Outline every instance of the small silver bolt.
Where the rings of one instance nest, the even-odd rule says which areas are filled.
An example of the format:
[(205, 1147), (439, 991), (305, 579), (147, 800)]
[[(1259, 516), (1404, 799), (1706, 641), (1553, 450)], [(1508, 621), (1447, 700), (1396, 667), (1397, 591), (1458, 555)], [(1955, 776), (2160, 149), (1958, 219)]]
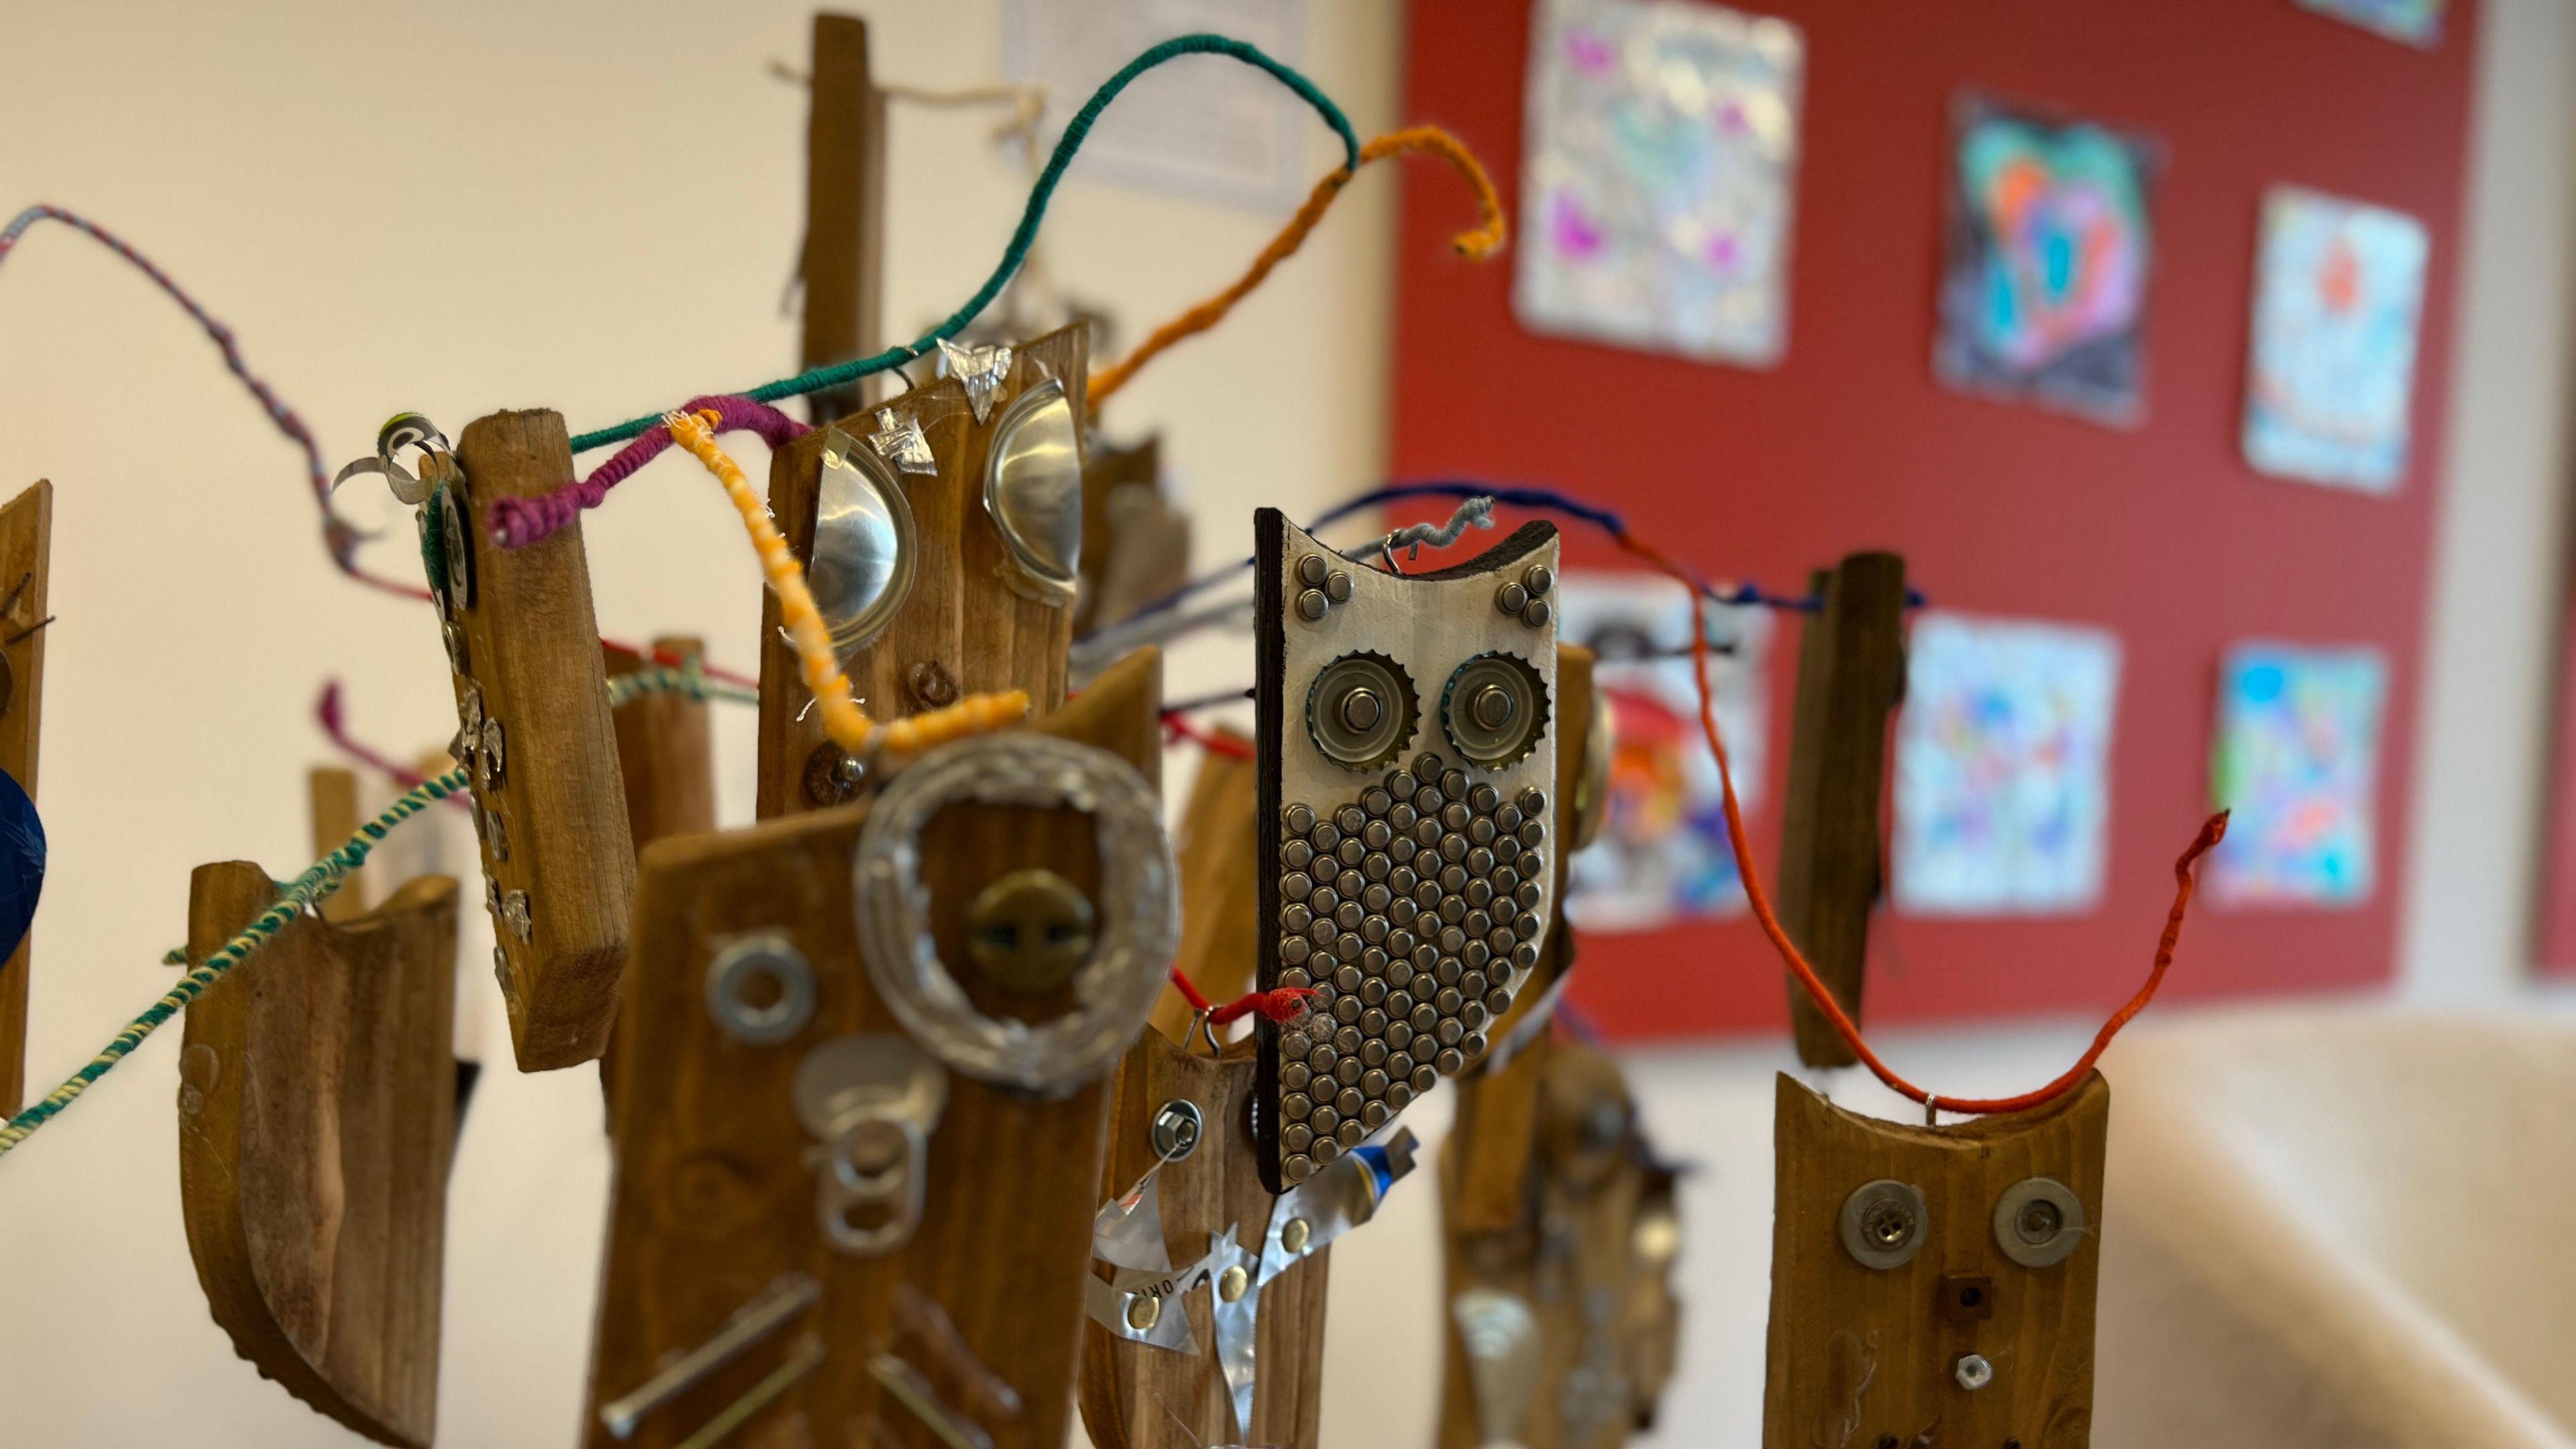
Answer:
[(1973, 1392), (1986, 1387), (1992, 1380), (1994, 1371), (1990, 1361), (1980, 1354), (1971, 1353), (1962, 1356), (1957, 1361), (1954, 1370), (1955, 1379), (1963, 1389)]
[(1199, 1144), (1203, 1129), (1203, 1116), (1196, 1104), (1185, 1099), (1175, 1099), (1165, 1103), (1158, 1111), (1151, 1125), (1150, 1143), (1157, 1155), (1167, 1162), (1179, 1161), (1191, 1155)]

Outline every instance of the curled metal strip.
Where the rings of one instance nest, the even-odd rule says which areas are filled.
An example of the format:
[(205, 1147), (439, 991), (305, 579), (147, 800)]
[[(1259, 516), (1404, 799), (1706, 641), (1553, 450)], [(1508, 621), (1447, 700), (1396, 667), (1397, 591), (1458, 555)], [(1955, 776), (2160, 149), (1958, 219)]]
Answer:
[(1385, 1193), (1413, 1169), (1417, 1139), (1408, 1127), (1398, 1127), (1381, 1142), (1365, 1144), (1333, 1160), (1327, 1167), (1275, 1200), (1256, 1279), (1263, 1284), (1372, 1218)]
[[(875, 805), (861, 834), (853, 870), (859, 939), (871, 980), (905, 1029), (950, 1067), (980, 1080), (1050, 1095), (1065, 1095), (1108, 1070), (1132, 1041), (1161, 990), (1179, 938), (1176, 868), (1155, 795), (1130, 765), (1106, 751), (1049, 736), (1013, 733), (978, 737), (939, 749), (894, 777)], [(937, 812), (959, 803), (1071, 808), (1093, 816), (1102, 871), (1097, 945), (1072, 978), (1075, 1009), (1039, 1024), (980, 1013), (939, 953), (929, 928), (929, 892), (922, 879), (922, 832)]]

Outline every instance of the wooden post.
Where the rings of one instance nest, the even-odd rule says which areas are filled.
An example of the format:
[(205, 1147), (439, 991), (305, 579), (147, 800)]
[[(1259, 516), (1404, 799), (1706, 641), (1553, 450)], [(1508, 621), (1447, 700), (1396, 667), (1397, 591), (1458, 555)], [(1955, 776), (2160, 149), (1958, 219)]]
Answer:
[[(341, 847), (354, 835), (363, 821), (358, 798), (358, 774), (346, 768), (325, 766), (308, 769), (308, 800), (310, 812), (312, 852), (317, 859)], [(339, 889), (319, 903), (324, 919), (339, 923), (365, 914), (372, 891), (372, 866), (362, 866), (346, 878)]]
[[(638, 853), (652, 841), (674, 835), (701, 833), (716, 829), (715, 784), (708, 702), (670, 691), (641, 695), (614, 711), (618, 756), (631, 838)], [(662, 666), (658, 660), (603, 646), (605, 670), (611, 678)], [(691, 661), (703, 658), (703, 641), (692, 637), (658, 637), (649, 646), (657, 655)]]
[[(433, 1437), (437, 1390), (446, 1190), (456, 1106), (453, 1028), (457, 886), (448, 877), (420, 877), (396, 892), (380, 911), (341, 923), (300, 918), (281, 930), (251, 966), (216, 981), (185, 1013), (178, 1106), (181, 1204), (191, 1252), (214, 1318), (229, 1334), (238, 1353), (307, 1404), (370, 1439), (426, 1449)], [(188, 955), (199, 963), (279, 898), (260, 866), (237, 862), (202, 866), (192, 878)]]
[(437, 495), (429, 524), (439, 530), (447, 575), (436, 583), (450, 633), (461, 724), (473, 735), (467, 754), (489, 905), (497, 913), (495, 967), (504, 993), (518, 1066), (525, 1072), (574, 1066), (601, 1054), (615, 1010), (634, 887), (633, 850), (615, 848), (630, 835), (579, 522), (527, 548), (507, 551), (491, 545), (485, 519), (494, 499), (546, 493), (574, 473), (561, 415), (540, 410), (494, 414), (468, 425), (456, 452), (464, 480)]
[(1129, 621), (1141, 606), (1176, 590), (1188, 581), (1191, 518), (1162, 494), (1159, 437), (1149, 437), (1131, 448), (1115, 448), (1094, 437), (1083, 472), (1082, 592), (1075, 609), (1074, 630), (1078, 636)]
[[(734, 831), (662, 841), (646, 852), (619, 1047), (615, 1190), (583, 1440), (594, 1449), (670, 1449), (732, 1406), (748, 1406), (744, 1443), (815, 1429), (856, 1442), (931, 1449), (944, 1442), (907, 1398), (910, 1371), (1001, 1449), (1059, 1449), (1068, 1427), (1090, 1237), (1113, 1086), (1107, 1075), (1045, 1098), (944, 1069), (945, 1108), (921, 1140), (919, 1224), (909, 1240), (870, 1254), (834, 1250), (818, 1224), (816, 1143), (794, 1108), (798, 1075), (820, 1046), (854, 1036), (909, 1040), (860, 955), (851, 863), (872, 806), (865, 800)], [(958, 804), (939, 814), (919, 847), (940, 954), (970, 994), (997, 989), (963, 961), (964, 903), (1008, 873), (1043, 865), (1089, 897), (1101, 891), (1095, 825), (1079, 811)], [(804, 960), (811, 1017), (781, 1040), (742, 1040), (710, 1011), (708, 979), (718, 953), (744, 941), (782, 940)], [(1159, 774), (1159, 656), (1143, 650), (1033, 729), (1110, 750), (1152, 780)], [(603, 1422), (602, 1408), (634, 1399), (680, 1356), (706, 1344), (745, 1305), (782, 1282), (805, 1294), (769, 1332), (686, 1387), (649, 1395), (623, 1435)], [(992, 1374), (1009, 1385), (1013, 1407), (975, 1389)]]
[[(1902, 621), (1906, 592), (1903, 558), (1888, 553), (1860, 553), (1814, 578), (1824, 606), (1803, 631), (1789, 754), (1782, 853), (1778, 874), (1779, 917), (1787, 931), (1855, 1022), (1861, 1017), (1869, 918), (1883, 883), (1879, 824), (1888, 719), (1901, 694), (1904, 663)], [(1793, 976), (1787, 983), (1799, 1057), (1810, 1067), (1842, 1066), (1856, 1059)]]
[[(40, 480), (0, 508), (0, 597), (18, 591), (0, 618), (0, 678), (6, 681), (5, 696), (0, 696), (0, 767), (15, 778), (31, 799), (36, 798), (46, 633), (52, 491), (49, 481)], [(0, 967), (0, 1113), (14, 1115), (23, 1105), (23, 1068), (33, 929)]]
[[(979, 423), (958, 378), (943, 379), (839, 423), (860, 448), (879, 430), (881, 413), (920, 424), (937, 472), (900, 475), (920, 544), (910, 598), (879, 638), (844, 662), (847, 674), (869, 713), (884, 721), (946, 704), (966, 694), (1021, 688), (1041, 715), (1066, 698), (1071, 607), (1022, 597), (1004, 581), (1011, 564), (1007, 546), (984, 507), (984, 471), (989, 445), (1012, 400), (1051, 380), (1060, 380), (1081, 426), (1087, 330), (1075, 325), (1015, 348), (1011, 376)], [(794, 650), (781, 635), (775, 595), (763, 590), (757, 815), (763, 819), (839, 803), (848, 796), (833, 774), (842, 754), (828, 740), (803, 684)], [(811, 561), (825, 432), (818, 429), (774, 454), (769, 494), (772, 515), (800, 559)]]
[[(866, 22), (855, 17), (819, 12), (814, 16), (809, 108), (807, 182), (808, 211), (802, 263), (803, 323), (800, 367), (808, 370), (869, 355), (880, 348), (885, 204), (886, 103), (872, 80)], [(818, 425), (858, 409), (865, 399), (864, 387), (857, 384), (812, 395), (809, 415)]]
[(2098, 1074), (2038, 1110), (1933, 1129), (1868, 1118), (1834, 1106), (1785, 1075), (1778, 1079), (1775, 1136), (1776, 1188), (1763, 1445), (1768, 1449), (1887, 1444), (2081, 1446), (2089, 1434), (2109, 1091)]

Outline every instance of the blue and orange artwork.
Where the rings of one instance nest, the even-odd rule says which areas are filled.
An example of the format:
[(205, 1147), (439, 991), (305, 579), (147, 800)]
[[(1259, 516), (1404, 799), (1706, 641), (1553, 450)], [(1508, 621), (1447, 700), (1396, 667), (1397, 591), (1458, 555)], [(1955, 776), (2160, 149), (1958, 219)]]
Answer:
[(1897, 727), (1892, 899), (1902, 911), (1938, 915), (2048, 915), (2089, 911), (2101, 896), (2109, 809), (2108, 770), (2120, 659), (2117, 637), (2096, 629), (1931, 612), (1916, 624), (1909, 639), (1907, 693)]
[(2423, 224), (2401, 213), (2291, 187), (2275, 187), (2265, 197), (2242, 444), (2249, 464), (2266, 473), (2376, 493), (2392, 492), (2401, 482), (2408, 460), (2412, 383), (2429, 245)]
[[(1729, 842), (1717, 773), (1701, 732), (1689, 653), (1692, 601), (1687, 591), (1658, 574), (1575, 570), (1565, 574), (1560, 587), (1560, 639), (1595, 653), (1594, 688), (1605, 706), (1613, 740), (1601, 824), (1591, 844), (1569, 859), (1567, 914), (1579, 928), (1594, 932), (1649, 930), (1682, 921), (1733, 915), (1745, 910), (1740, 867)], [(1763, 609), (1706, 605), (1700, 620), (1717, 652), (1708, 663), (1711, 692), (1748, 810), (1757, 808), (1763, 772), (1767, 702), (1763, 666), (1772, 621)]]
[(1959, 104), (1950, 204), (1949, 237), (1935, 350), (1935, 370), (1947, 384), (1967, 390), (2036, 401), (2111, 422), (2134, 423), (2143, 410), (2143, 322), (2151, 255), (2149, 185), (2155, 151), (2148, 143), (2097, 125), (2051, 121), (1971, 97)]
[(2387, 664), (2379, 651), (2365, 647), (2322, 649), (2249, 642), (2231, 649), (2221, 668), (2212, 768), (2214, 803), (2234, 811), (2227, 836), (2209, 862), (2207, 883), (2212, 899), (2222, 904), (2352, 906), (2368, 900), (2375, 876), (2375, 794), (2387, 679)]

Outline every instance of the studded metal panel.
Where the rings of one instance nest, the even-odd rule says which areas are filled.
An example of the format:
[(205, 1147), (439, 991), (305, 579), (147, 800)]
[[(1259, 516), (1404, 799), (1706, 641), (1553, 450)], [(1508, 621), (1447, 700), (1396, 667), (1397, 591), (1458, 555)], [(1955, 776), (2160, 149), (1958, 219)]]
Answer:
[(1380, 1128), (1416, 1096), (1483, 1055), (1487, 1033), (1537, 959), (1553, 910), (1557, 540), (1553, 526), (1533, 522), (1465, 565), (1408, 577), (1338, 554), (1269, 509), (1258, 513), (1259, 742), (1264, 866), (1261, 984), (1312, 988), (1309, 1013), (1285, 1025), (1263, 1023), (1257, 1130), (1266, 1182), (1276, 1191), (1295, 1185)]

